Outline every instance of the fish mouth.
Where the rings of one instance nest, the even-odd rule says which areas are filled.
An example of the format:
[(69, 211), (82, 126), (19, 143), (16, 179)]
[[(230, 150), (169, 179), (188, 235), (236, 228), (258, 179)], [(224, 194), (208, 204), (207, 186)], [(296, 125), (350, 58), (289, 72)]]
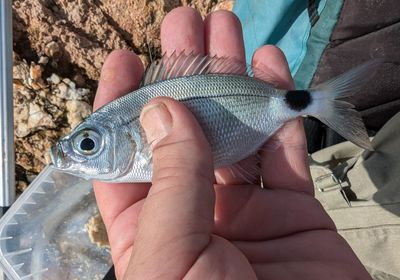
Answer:
[(57, 144), (50, 148), (49, 152), (50, 156), (53, 166), (59, 169), (63, 169), (68, 167), (70, 165), (67, 163), (67, 159), (66, 154), (65, 154), (61, 143), (57, 143)]

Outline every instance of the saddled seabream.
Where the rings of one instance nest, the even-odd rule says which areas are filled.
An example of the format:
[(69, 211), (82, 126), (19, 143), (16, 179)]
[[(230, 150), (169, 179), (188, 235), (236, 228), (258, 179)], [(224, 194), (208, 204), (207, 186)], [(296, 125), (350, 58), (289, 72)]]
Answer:
[[(272, 83), (254, 77), (250, 67), (236, 61), (229, 59), (196, 55), (174, 54), (151, 64), (145, 74), (140, 88), (98, 109), (53, 147), (50, 152), (53, 163), (55, 167), (88, 179), (116, 182), (150, 182), (152, 175), (152, 163), (151, 150), (147, 142), (139, 121), (141, 110), (150, 99), (161, 96), (171, 97), (184, 103), (195, 116), (203, 129), (212, 149), (215, 168), (232, 165), (256, 153), (261, 146), (286, 122), (300, 116), (312, 116), (317, 118), (347, 139), (365, 149), (373, 150), (360, 115), (350, 103), (340, 100), (357, 92), (372, 76), (379, 65), (381, 60), (373, 60), (351, 70), (334, 79), (308, 90), (286, 90), (275, 88)], [(252, 69), (257, 75), (271, 81), (270, 77), (258, 70)]]

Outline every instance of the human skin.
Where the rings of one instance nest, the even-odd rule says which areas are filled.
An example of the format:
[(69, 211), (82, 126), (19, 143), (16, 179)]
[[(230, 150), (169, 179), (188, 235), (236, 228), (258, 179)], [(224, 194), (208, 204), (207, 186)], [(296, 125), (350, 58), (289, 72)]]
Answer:
[[(332, 221), (314, 196), (314, 190), (308, 166), (305, 136), (301, 119), (296, 119), (288, 123), (269, 140), (261, 150), (261, 167), (264, 189), (258, 184), (249, 184), (225, 169), (213, 170), (211, 153), (207, 141), (194, 117), (182, 103), (166, 98), (157, 98), (149, 103), (142, 112), (141, 121), (148, 138), (157, 140), (153, 146), (153, 185), (132, 183), (114, 184), (95, 181), (94, 188), (99, 209), (108, 233), (117, 279), (332, 279), (372, 279), (344, 239), (338, 234)], [(232, 12), (222, 11), (211, 13), (204, 21), (195, 10), (188, 8), (177, 8), (166, 15), (161, 28), (162, 51), (168, 54), (182, 51), (229, 57), (245, 61), (241, 24)], [(107, 59), (103, 67), (94, 105), (95, 109), (137, 88), (143, 73), (143, 66), (136, 54), (126, 51), (114, 51)], [(253, 65), (262, 70), (281, 88), (293, 89), (293, 84), (285, 57), (279, 49), (273, 46), (264, 46), (256, 51), (253, 58)], [(246, 164), (254, 164), (254, 159), (249, 159)]]

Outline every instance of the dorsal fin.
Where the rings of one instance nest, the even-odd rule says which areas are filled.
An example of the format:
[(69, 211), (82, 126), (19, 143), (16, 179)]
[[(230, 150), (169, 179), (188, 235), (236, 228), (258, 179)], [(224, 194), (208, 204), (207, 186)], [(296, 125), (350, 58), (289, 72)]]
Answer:
[(161, 59), (152, 62), (147, 69), (142, 80), (141, 86), (145, 86), (160, 81), (186, 76), (213, 74), (233, 74), (253, 77), (255, 72), (258, 78), (266, 81), (273, 85), (276, 85), (275, 81), (272, 75), (264, 72), (236, 59), (221, 57), (198, 54), (192, 53), (186, 54), (182, 51), (179, 55), (174, 52), (168, 56), (164, 54)]

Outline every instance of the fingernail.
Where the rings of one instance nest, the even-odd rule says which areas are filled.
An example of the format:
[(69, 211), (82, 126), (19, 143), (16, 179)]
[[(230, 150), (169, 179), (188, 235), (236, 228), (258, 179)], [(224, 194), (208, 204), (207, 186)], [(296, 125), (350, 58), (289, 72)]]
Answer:
[(164, 103), (157, 103), (155, 104), (146, 105), (141, 112), (140, 121), (144, 129), (147, 138), (147, 142), (153, 145), (160, 140), (169, 134), (171, 130), (172, 126), (172, 117)]

